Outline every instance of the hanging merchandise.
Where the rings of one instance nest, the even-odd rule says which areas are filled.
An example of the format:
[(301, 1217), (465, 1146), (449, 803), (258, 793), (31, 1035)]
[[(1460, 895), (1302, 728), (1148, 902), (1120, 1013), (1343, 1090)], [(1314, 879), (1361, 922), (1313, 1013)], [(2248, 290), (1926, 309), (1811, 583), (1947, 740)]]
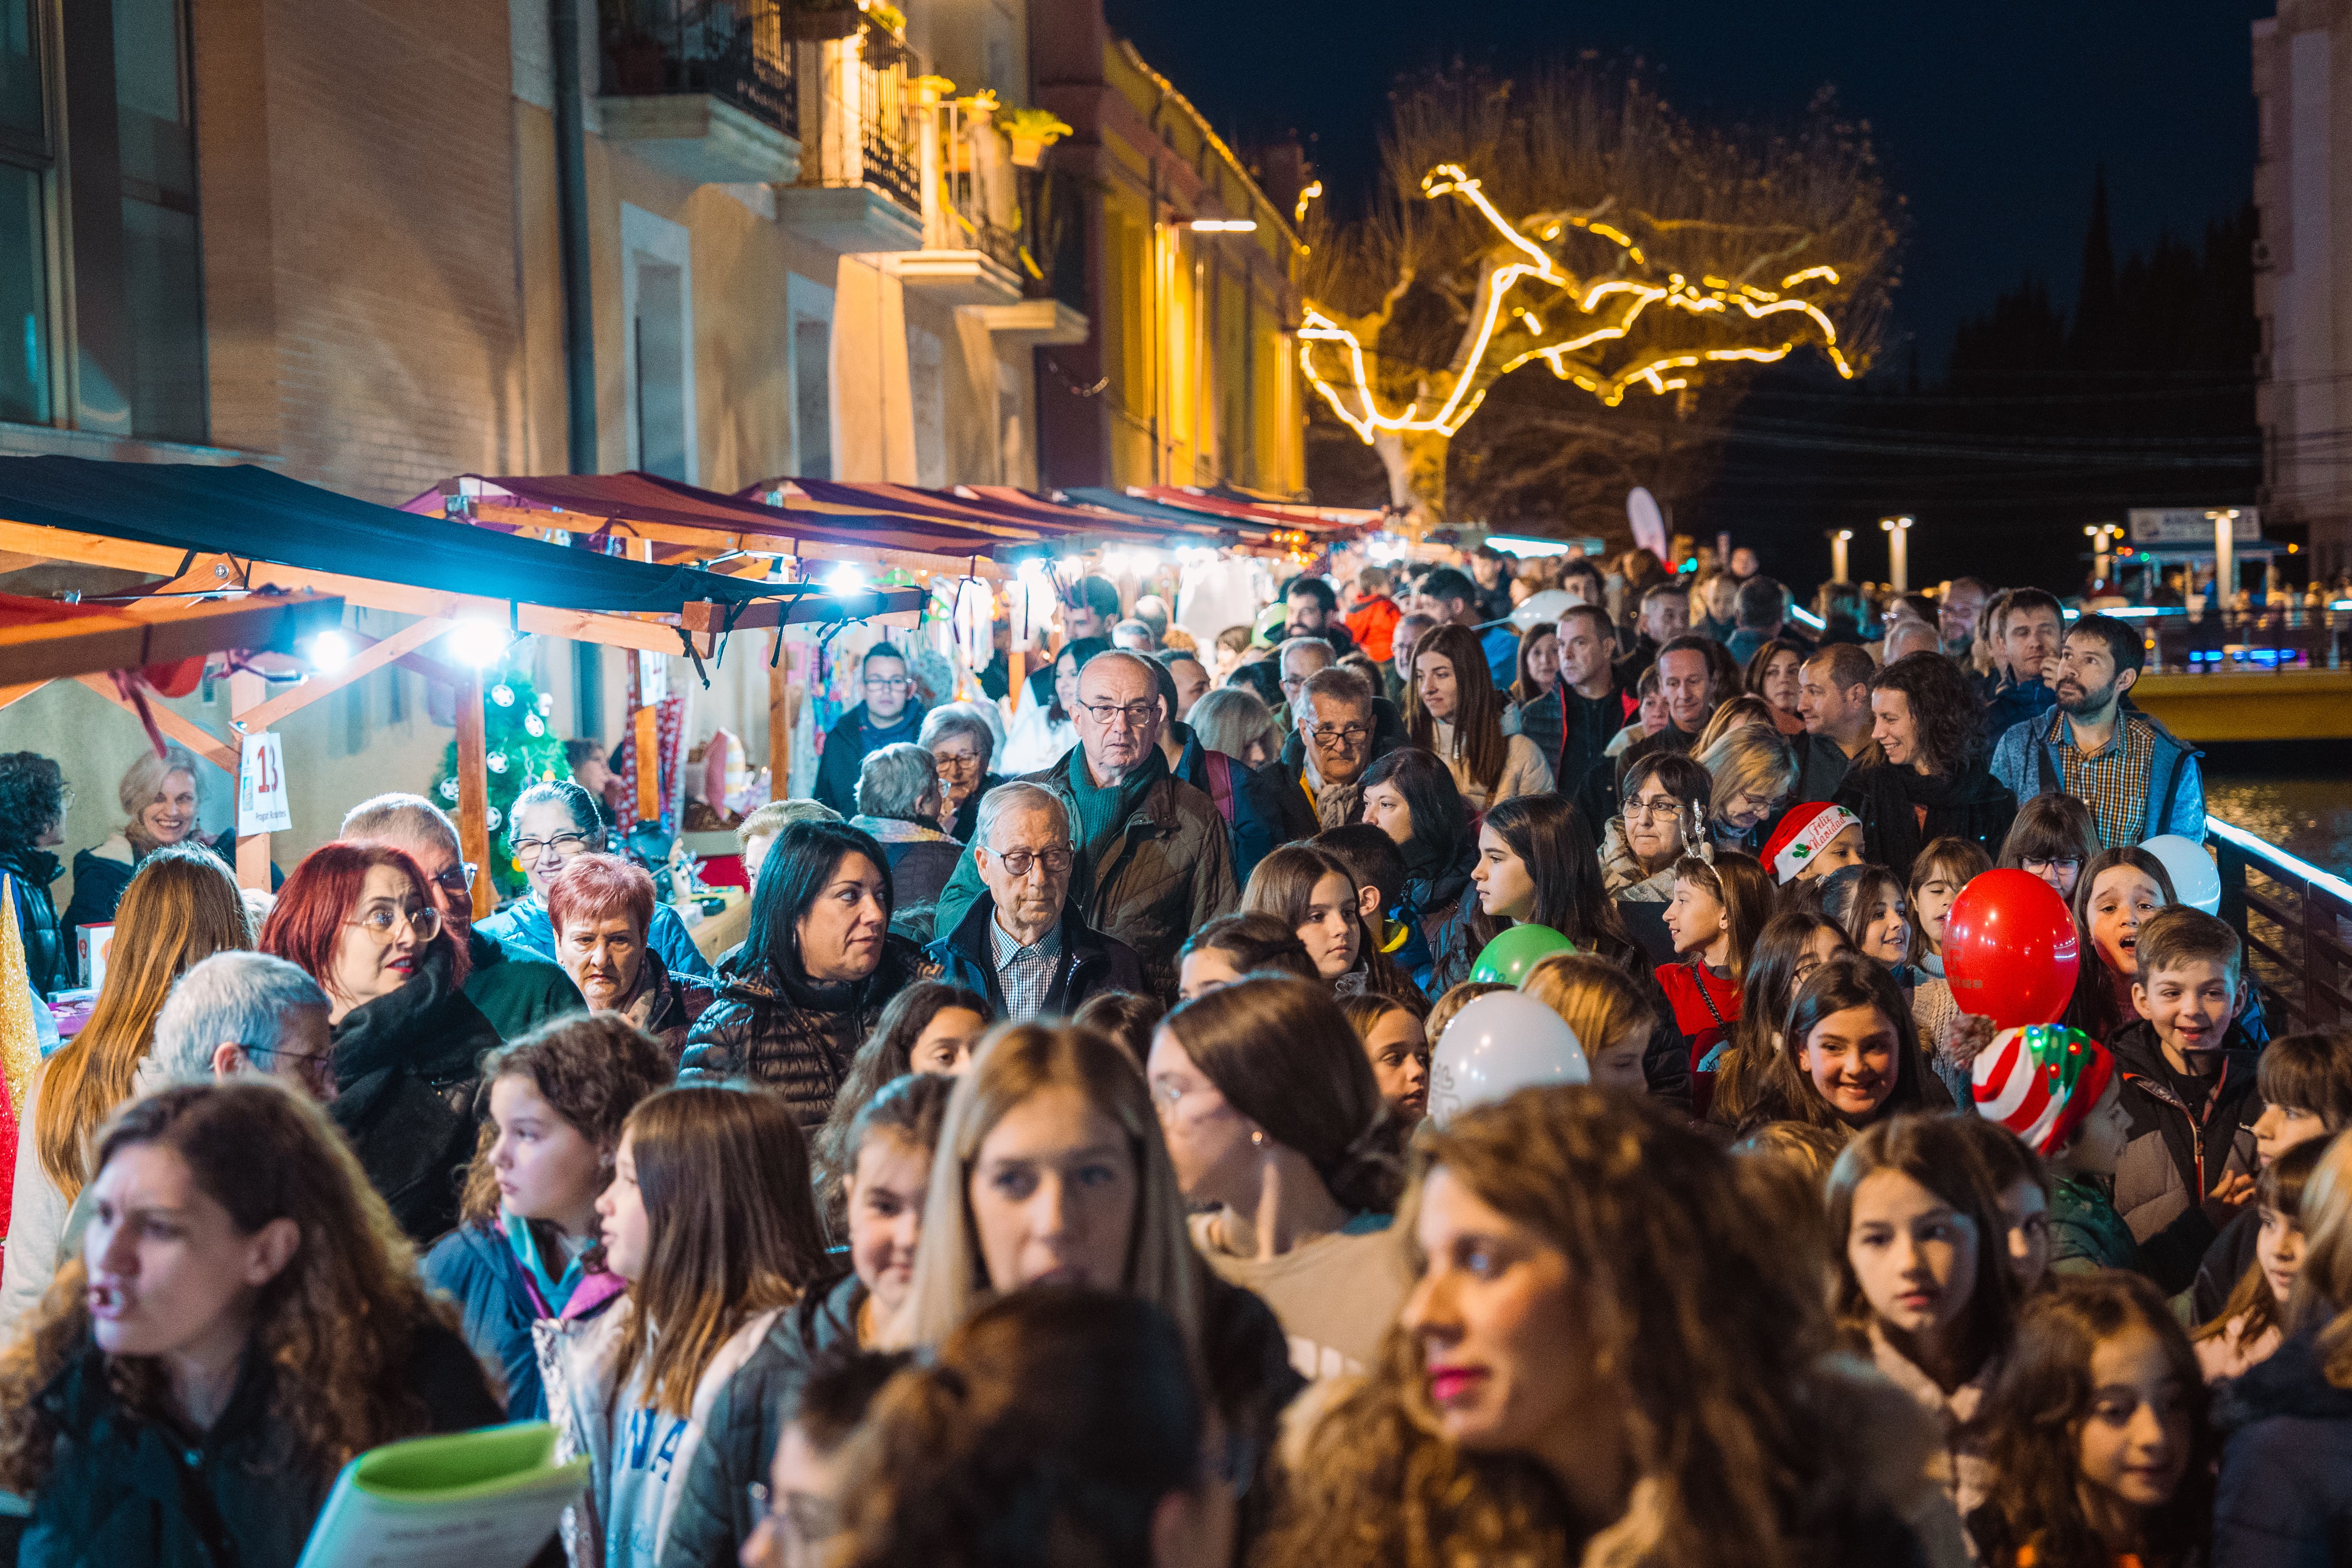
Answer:
[(614, 760), (614, 770), (622, 780), (624, 802), (644, 803), (639, 771), (640, 738), (651, 736), (656, 755), (652, 816), (639, 819), (657, 824), (662, 834), (673, 835), (678, 830), (680, 809), (677, 784), (680, 733), (686, 705), (684, 698), (672, 696), (639, 711), (635, 730)]
[(967, 578), (958, 583), (953, 609), (953, 628), (956, 647), (961, 655), (961, 670), (965, 676), (974, 676), (988, 666), (993, 657), (993, 595), (987, 584), (978, 579)]

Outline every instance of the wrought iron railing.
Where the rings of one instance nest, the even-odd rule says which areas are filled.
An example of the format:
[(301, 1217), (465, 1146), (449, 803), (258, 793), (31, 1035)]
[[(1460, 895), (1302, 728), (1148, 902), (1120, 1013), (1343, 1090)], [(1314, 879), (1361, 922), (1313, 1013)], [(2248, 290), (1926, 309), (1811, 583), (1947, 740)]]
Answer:
[(2284, 1028), (2328, 1030), (2352, 1018), (2352, 882), (2315, 867), (2221, 818), (2209, 816), (2205, 822), (2217, 856), (2222, 886), (2220, 916), (2236, 930), (2245, 944), (2248, 970), (2259, 984), (2283, 999), (2289, 1016)]
[(602, 93), (610, 96), (654, 96), (704, 92), (723, 100), (790, 135), (799, 135), (798, 96), (792, 46), (782, 36), (777, 0), (600, 0), (600, 20), (603, 37)]
[(880, 111), (868, 110), (858, 115), (860, 147), (861, 182), (883, 192), (908, 211), (920, 215), (922, 205), (919, 167), (900, 127), (891, 123), (901, 116), (887, 106)]

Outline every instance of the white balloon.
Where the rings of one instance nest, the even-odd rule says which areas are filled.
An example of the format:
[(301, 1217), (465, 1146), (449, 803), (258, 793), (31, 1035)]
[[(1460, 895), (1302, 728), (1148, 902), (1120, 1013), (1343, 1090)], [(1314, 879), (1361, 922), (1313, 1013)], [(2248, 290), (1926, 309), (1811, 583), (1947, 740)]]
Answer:
[(1555, 622), (1565, 610), (1581, 602), (1578, 596), (1565, 589), (1555, 588), (1541, 591), (1532, 595), (1512, 610), (1508, 619), (1524, 633), (1540, 624)]
[(2166, 835), (2145, 840), (2139, 847), (2162, 862), (2173, 883), (2178, 902), (2211, 914), (2218, 913), (2221, 890), (2218, 867), (2204, 847), (2180, 835)]
[(1570, 1027), (1549, 1007), (1516, 991), (1492, 993), (1474, 998), (1455, 1015), (1439, 1041), (1432, 1058), (1431, 1113), (1440, 1127), (1462, 1110), (1504, 1099), (1522, 1087), (1587, 1084), (1591, 1077), (1585, 1054)]

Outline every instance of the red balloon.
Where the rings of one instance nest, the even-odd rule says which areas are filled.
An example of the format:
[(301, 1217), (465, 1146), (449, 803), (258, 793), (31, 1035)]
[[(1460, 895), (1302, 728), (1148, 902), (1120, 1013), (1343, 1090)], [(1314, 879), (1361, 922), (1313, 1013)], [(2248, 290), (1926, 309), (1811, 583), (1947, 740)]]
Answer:
[(2054, 1023), (2063, 1015), (2074, 992), (2080, 958), (2080, 937), (2064, 900), (2044, 881), (2022, 869), (1987, 870), (1969, 882), (1955, 899), (1947, 917), (1941, 955), (1956, 1004), (1963, 1013), (1990, 1016), (2000, 1029)]

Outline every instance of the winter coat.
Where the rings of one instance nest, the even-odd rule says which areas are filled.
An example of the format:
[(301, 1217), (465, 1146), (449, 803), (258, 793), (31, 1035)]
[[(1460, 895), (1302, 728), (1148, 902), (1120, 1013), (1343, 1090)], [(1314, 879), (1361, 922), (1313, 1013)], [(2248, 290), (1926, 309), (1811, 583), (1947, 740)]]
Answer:
[(2258, 1261), (2256, 1247), (2261, 1229), (2260, 1206), (2249, 1205), (2222, 1226), (2199, 1265), (2192, 1289), (2191, 1321), (2203, 1324), (2220, 1316), (2239, 1282)]
[[(1200, 790), (1164, 772), (1152, 782), (1126, 822), (1097, 843), (1079, 846), (1068, 898), (1089, 927), (1116, 938), (1133, 950), (1142, 963), (1147, 991), (1171, 1004), (1176, 998), (1177, 950), (1192, 931), (1239, 907), (1239, 892), (1227, 831), (1214, 804)], [(965, 856), (940, 897), (934, 930), (957, 931), (985, 888), (971, 856)], [(1073, 826), (1081, 821), (1069, 770), (1086, 767), (1082, 748), (1073, 747), (1054, 767), (1024, 778), (1061, 795)]]
[(1370, 596), (1351, 596), (1341, 620), (1356, 645), (1378, 664), (1388, 665), (1393, 657), (1392, 637), (1395, 627), (1405, 613), (1393, 598), (1384, 594)]
[(1207, 796), (1226, 826), (1235, 884), (1244, 888), (1257, 863), (1276, 847), (1312, 836), (1320, 829), (1312, 807), (1279, 762), (1254, 769), (1226, 754), (1205, 748), (1187, 725), (1174, 726), (1184, 745), (1173, 771), (1177, 778)]
[(1865, 857), (1870, 863), (1885, 867), (1907, 886), (1916, 857), (1927, 844), (1945, 836), (1964, 837), (1995, 856), (2016, 815), (2017, 798), (1980, 764), (1955, 775), (1922, 775), (1911, 767), (1882, 763), (1851, 772), (1835, 794), (1835, 802), (1858, 816), (1863, 824)]
[(2140, 1266), (2139, 1247), (2117, 1212), (2095, 1180), (2070, 1174), (2054, 1178), (2048, 1213), (2050, 1241), (2049, 1268), (2057, 1272), (2092, 1274), (2106, 1268), (2137, 1270)]
[[(825, 734), (822, 745), (815, 798), (846, 818), (857, 813), (856, 788), (864, 761), (868, 752), (864, 733), (867, 714), (866, 705), (861, 701), (843, 715)], [(900, 724), (889, 727), (895, 731), (904, 725), (903, 739), (909, 743), (917, 740), (925, 714), (924, 705), (910, 699), (902, 715)]]
[(1989, 750), (1997, 745), (2002, 735), (2015, 724), (2050, 713), (2057, 706), (2054, 689), (2037, 679), (2021, 683), (2001, 678), (1994, 683), (1987, 695), (1980, 732)]
[[(89, 1344), (37, 1396), (58, 1427), (53, 1470), (32, 1501), (33, 1514), (14, 1561), (27, 1568), (293, 1568), (337, 1476), (337, 1468), (302, 1454), (289, 1427), (268, 1412), (275, 1373), (266, 1358), (247, 1354), (226, 1407), (206, 1434), (194, 1439), (127, 1409), (110, 1386), (103, 1353)], [(484, 1370), (459, 1336), (436, 1321), (419, 1325), (401, 1384), (424, 1401), (426, 1434), (453, 1433), (497, 1424), (505, 1419)]]
[(804, 1131), (814, 1133), (824, 1121), (857, 1049), (878, 1021), (882, 1009), (919, 973), (919, 954), (913, 945), (893, 932), (885, 938), (883, 957), (874, 974), (856, 984), (818, 987), (789, 982), (764, 960), (742, 963), (726, 977), (716, 1001), (697, 1020), (687, 1039), (678, 1081), (715, 1083), (745, 1076), (782, 1093)]
[[(116, 831), (94, 848), (79, 852), (73, 861), (74, 892), (58, 927), (71, 956), (75, 933), (79, 926), (111, 923), (124, 891), (148, 852), (135, 846), (125, 832)], [(234, 869), (235, 835), (231, 830), (209, 841), (193, 832), (185, 842), (207, 849)], [(280, 879), (273, 866), (273, 886)]]
[(1519, 709), (1520, 731), (1543, 757), (1559, 788), (1574, 788), (1602, 758), (1608, 742), (1628, 723), (1638, 717), (1638, 699), (1621, 685), (1599, 699), (1585, 699), (1563, 679), (1556, 681), (1549, 692)]
[(1803, 732), (1785, 737), (1799, 764), (1799, 775), (1791, 798), (1794, 803), (1832, 802), (1854, 765), (1836, 742), (1827, 736)]
[(1475, 816), (1496, 805), (1521, 795), (1549, 793), (1555, 784), (1550, 767), (1535, 744), (1523, 734), (1513, 732), (1505, 735), (1506, 759), (1491, 795), (1475, 775), (1465, 753), (1459, 752), (1454, 725), (1433, 721), (1432, 751), (1449, 766), (1465, 807)]
[(2189, 1286), (2198, 1258), (2212, 1241), (2215, 1228), (2202, 1215), (2201, 1205), (2224, 1168), (2252, 1173), (2257, 1166), (2252, 1124), (2261, 1112), (2254, 1052), (2224, 1047), (2210, 1108), (2185, 1106), (2169, 1085), (2170, 1072), (2150, 1024), (2138, 1020), (2118, 1031), (2108, 1043), (2123, 1082), (2122, 1101), (2129, 1118), (2129, 1138), (2114, 1176), (2113, 1203), (2143, 1247), (2163, 1232), (2171, 1247), (2189, 1250), (2189, 1262), (2167, 1289), (2174, 1292)]
[(568, 973), (558, 964), (535, 958), (509, 956), (500, 945), (477, 929), (468, 933), (469, 971), (463, 989), (467, 997), (488, 1020), (502, 1040), (513, 1040), (553, 1017), (586, 1011), (586, 1003)]
[(621, 1296), (626, 1285), (618, 1276), (603, 1271), (583, 1277), (561, 1312), (551, 1312), (526, 1272), (507, 1233), (497, 1224), (466, 1224), (448, 1233), (421, 1259), (420, 1269), (428, 1287), (451, 1298), (459, 1311), (463, 1334), (478, 1357), (500, 1370), (506, 1393), (506, 1420), (520, 1421), (546, 1419), (547, 1400), (534, 1348), (532, 1324), (545, 1317), (569, 1322), (595, 1317)]
[(1949, 1495), (1959, 1516), (1965, 1519), (1985, 1501), (1994, 1476), (1989, 1450), (1990, 1434), (1982, 1416), (1984, 1401), (2000, 1378), (2000, 1365), (1998, 1357), (1990, 1357), (1971, 1379), (1948, 1394), (1931, 1377), (1893, 1347), (1874, 1321), (1868, 1330), (1869, 1354), (1879, 1371), (1914, 1398), (1939, 1424), (1942, 1438), (1940, 1449), (1930, 1460), (1930, 1475)]
[[(2177, 737), (2150, 713), (2127, 708), (2117, 714), (2118, 731), (2112, 744), (2123, 744), (2125, 726), (2144, 726), (2154, 735), (2141, 839), (2174, 834), (2201, 844), (2205, 837), (2205, 805), (2200, 763), (2202, 752)], [(2001, 734), (1992, 752), (1991, 773), (2011, 791), (2020, 805), (2042, 795), (2065, 793), (2055, 749), (2047, 738), (2053, 721), (2047, 713), (2016, 722)]]
[(853, 1273), (827, 1289), (818, 1289), (777, 1319), (761, 1343), (719, 1393), (706, 1418), (703, 1438), (687, 1475), (661, 1551), (658, 1568), (730, 1568), (758, 1522), (747, 1494), (750, 1484), (768, 1481), (771, 1459), (794, 1411), (810, 1367), (819, 1355), (836, 1345), (854, 1345), (867, 1291)]
[(62, 926), (49, 889), (63, 869), (57, 856), (45, 849), (27, 847), (0, 857), (0, 876), (6, 877), (25, 951), (28, 979), (36, 991), (44, 995), (76, 987), (79, 982), (78, 950), (69, 927)]
[(932, 940), (937, 897), (964, 854), (964, 847), (948, 835), (920, 824), (892, 818), (877, 818), (861, 815), (852, 818), (849, 825), (873, 837), (883, 848), (893, 892), (892, 930), (919, 946)]
[(1482, 947), (1479, 900), (1469, 878), (1475, 862), (1475, 842), (1466, 842), (1454, 862), (1443, 868), (1415, 872), (1410, 868), (1398, 919), (1411, 929), (1407, 943), (1395, 956), (1397, 963), (1433, 1004), (1454, 984), (1467, 979)]
[[(505, 907), (474, 928), (499, 944), (510, 958), (529, 958), (559, 965), (551, 918), (541, 898), (531, 893)], [(671, 905), (657, 901), (646, 935), (647, 948), (659, 953), (670, 973), (709, 979), (714, 973), (709, 960), (701, 953), (685, 922)]]
[[(1040, 1013), (1045, 1016), (1069, 1016), (1093, 995), (1106, 992), (1145, 992), (1146, 984), (1139, 958), (1127, 944), (1087, 926), (1074, 903), (1066, 901), (1060, 927), (1061, 954), (1058, 969)], [(994, 911), (992, 895), (982, 892), (956, 930), (937, 938), (923, 952), (925, 973), (986, 996), (993, 1019), (1008, 1016), (996, 969), (991, 929)]]
[(502, 1042), (487, 1019), (450, 982), (450, 960), (439, 943), (426, 949), (407, 984), (350, 1012), (333, 1030), (333, 1064), (339, 1096), (329, 1109), (373, 1184), (412, 1240), (430, 1242), (457, 1223), (461, 1170), (473, 1156), (480, 1115), (476, 1104), (481, 1057)]
[(1599, 856), (1603, 874), (1604, 889), (1613, 898), (1633, 901), (1665, 904), (1672, 895), (1672, 863), (1656, 872), (1648, 871), (1633, 852), (1622, 815), (1606, 819)]
[(2326, 1381), (2313, 1330), (2288, 1339), (2269, 1358), (2217, 1391), (2213, 1419), (2226, 1436), (2214, 1504), (2213, 1568), (2318, 1568), (2352, 1563), (2352, 1392)]

